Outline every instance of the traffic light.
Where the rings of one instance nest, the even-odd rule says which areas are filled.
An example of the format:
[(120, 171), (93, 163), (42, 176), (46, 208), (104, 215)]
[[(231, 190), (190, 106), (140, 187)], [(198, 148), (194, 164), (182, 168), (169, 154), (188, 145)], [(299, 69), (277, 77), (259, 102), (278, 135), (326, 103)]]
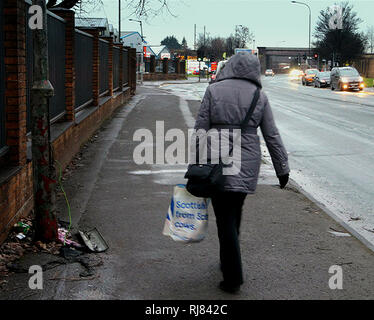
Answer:
[(314, 55), (314, 59), (317, 60), (318, 58), (318, 53), (315, 53)]
[(305, 53), (303, 56), (303, 60), (307, 60), (307, 55)]

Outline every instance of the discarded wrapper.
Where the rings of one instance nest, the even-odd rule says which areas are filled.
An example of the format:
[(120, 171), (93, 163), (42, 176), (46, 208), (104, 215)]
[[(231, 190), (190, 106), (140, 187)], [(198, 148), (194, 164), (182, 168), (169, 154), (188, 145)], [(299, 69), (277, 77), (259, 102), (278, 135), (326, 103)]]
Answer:
[(58, 228), (58, 237), (59, 241), (67, 245), (70, 245), (78, 248), (82, 248), (82, 245), (77, 242), (74, 241), (66, 238), (67, 236), (68, 231), (66, 229), (62, 228)]

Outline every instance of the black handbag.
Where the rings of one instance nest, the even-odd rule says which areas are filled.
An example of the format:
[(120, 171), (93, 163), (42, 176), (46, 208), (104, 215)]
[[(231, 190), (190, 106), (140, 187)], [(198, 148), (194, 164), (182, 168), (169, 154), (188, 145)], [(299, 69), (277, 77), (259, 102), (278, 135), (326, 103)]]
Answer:
[[(218, 164), (207, 163), (205, 164), (193, 164), (189, 165), (188, 169), (185, 175), (185, 179), (189, 179), (187, 183), (186, 188), (188, 192), (197, 197), (210, 198), (216, 193), (222, 191), (224, 186), (225, 178), (223, 174), (223, 164), (221, 159)], [(249, 121), (254, 111), (258, 101), (261, 89), (257, 88), (253, 100), (244, 120), (239, 126), (223, 125), (217, 125), (222, 128), (222, 127), (231, 128), (239, 127), (242, 131), (246, 130)], [(256, 128), (252, 128), (254, 132), (256, 132)], [(232, 151), (232, 148), (230, 148), (229, 155)]]

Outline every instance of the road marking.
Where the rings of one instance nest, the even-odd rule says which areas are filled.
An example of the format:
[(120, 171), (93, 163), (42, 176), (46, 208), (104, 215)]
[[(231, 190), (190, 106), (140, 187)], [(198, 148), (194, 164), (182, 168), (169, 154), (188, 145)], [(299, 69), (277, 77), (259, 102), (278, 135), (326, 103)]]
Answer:
[(195, 119), (192, 114), (186, 100), (179, 96), (179, 107), (182, 113), (186, 124), (188, 128), (194, 128), (195, 124)]
[(145, 170), (131, 171), (128, 173), (135, 175), (152, 175), (157, 174), (174, 173), (185, 173), (187, 169), (187, 168), (183, 169), (173, 169), (155, 170)]

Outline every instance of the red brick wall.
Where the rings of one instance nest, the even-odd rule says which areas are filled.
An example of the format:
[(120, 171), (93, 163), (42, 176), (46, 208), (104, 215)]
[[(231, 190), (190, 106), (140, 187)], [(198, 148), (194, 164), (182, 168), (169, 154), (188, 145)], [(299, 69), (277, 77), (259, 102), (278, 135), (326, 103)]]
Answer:
[(27, 150), (26, 141), (26, 59), (25, 8), (25, 4), (23, 0), (1, 0), (5, 2), (3, 15), (4, 19), (5, 75), (6, 83), (5, 90), (6, 122), (5, 124), (7, 137), (6, 142), (9, 147), (9, 152), (5, 157), (7, 161), (3, 161), (0, 170), (2, 180), (0, 186), (0, 243), (4, 240), (9, 230), (16, 219), (21, 216), (29, 213), (32, 207), (32, 183), (31, 179), (32, 175), (31, 163), (26, 163), (26, 154)]
[[(26, 8), (24, 0), (4, 0), (4, 34), (6, 85), (5, 91), (6, 131), (7, 138), (6, 142), (9, 147), (9, 152), (0, 158), (0, 244), (4, 241), (11, 227), (21, 217), (29, 214), (33, 207), (32, 162), (27, 162), (26, 125), (26, 15)], [(113, 96), (98, 99), (99, 85), (98, 31), (92, 33), (96, 35), (94, 50), (94, 69), (93, 84), (95, 109), (82, 122), (76, 123), (74, 111), (75, 98), (74, 43), (74, 16), (72, 11), (66, 10), (57, 10), (53, 13), (60, 15), (66, 20), (66, 75), (65, 91), (66, 95), (66, 116), (64, 120), (71, 123), (67, 130), (54, 140), (53, 145), (55, 158), (65, 167), (79, 150), (83, 143), (87, 141), (94, 132), (100, 127), (104, 120), (111, 116), (116, 109), (127, 101), (136, 87), (136, 81), (132, 83), (132, 90), (127, 90), (122, 93), (118, 93)], [(111, 94), (113, 90), (112, 74), (108, 80), (111, 87)], [(135, 72), (134, 62), (132, 59), (131, 72)], [(112, 53), (110, 49), (110, 72), (112, 68), (111, 58)], [(135, 75), (129, 75), (129, 79), (135, 79)], [(100, 100), (104, 101), (100, 106)]]

